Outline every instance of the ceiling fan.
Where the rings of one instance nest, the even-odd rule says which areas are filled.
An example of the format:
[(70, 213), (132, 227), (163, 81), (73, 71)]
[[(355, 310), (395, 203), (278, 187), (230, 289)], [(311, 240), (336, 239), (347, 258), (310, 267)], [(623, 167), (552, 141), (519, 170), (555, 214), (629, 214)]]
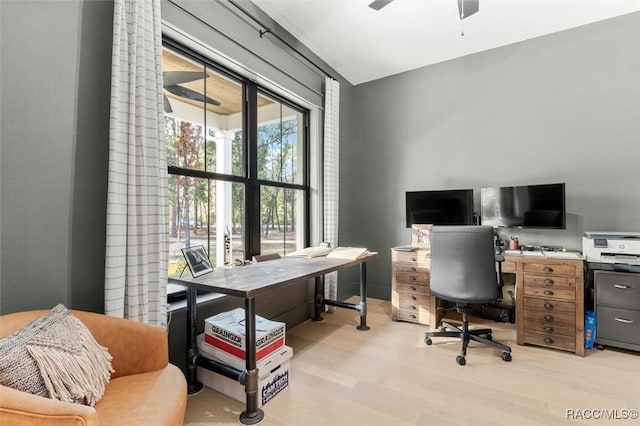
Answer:
[[(461, 20), (466, 18), (474, 14), (479, 11), (479, 0), (457, 0), (460, 17)], [(375, 0), (369, 4), (369, 7), (375, 10), (380, 10), (394, 0)]]
[[(181, 84), (203, 79), (203, 73), (196, 71), (167, 71), (163, 73), (163, 87), (169, 92), (179, 97), (180, 97), (198, 102), (205, 102), (210, 105), (220, 106), (221, 102), (212, 98), (207, 97), (200, 93), (182, 86)], [(169, 113), (173, 112), (169, 98), (164, 94), (164, 111)]]

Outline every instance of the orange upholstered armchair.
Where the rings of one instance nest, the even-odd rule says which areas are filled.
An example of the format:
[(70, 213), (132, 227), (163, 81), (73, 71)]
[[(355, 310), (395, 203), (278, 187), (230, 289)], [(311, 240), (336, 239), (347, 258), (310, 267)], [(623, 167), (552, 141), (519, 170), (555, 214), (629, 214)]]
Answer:
[[(187, 394), (186, 380), (180, 369), (168, 362), (168, 344), (167, 331), (163, 328), (99, 314), (80, 311), (70, 311), (85, 324), (99, 344), (107, 348), (112, 357), (113, 372), (104, 394), (98, 403), (93, 407), (46, 398), (19, 391), (0, 385), (0, 424), (17, 426), (26, 425), (34, 426), (47, 425), (119, 425), (182, 425), (186, 406)], [(0, 316), (0, 338), (10, 335), (49, 311), (42, 310), (16, 313)]]

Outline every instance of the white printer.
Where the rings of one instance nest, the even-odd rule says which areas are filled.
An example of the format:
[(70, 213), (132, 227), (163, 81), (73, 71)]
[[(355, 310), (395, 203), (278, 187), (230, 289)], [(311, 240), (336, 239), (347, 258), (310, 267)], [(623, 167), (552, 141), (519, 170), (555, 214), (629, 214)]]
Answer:
[(605, 345), (640, 351), (640, 232), (585, 232), (583, 238), (583, 254), (587, 260), (587, 291), (585, 301), (589, 310), (593, 306), (597, 319), (595, 343), (601, 350)]
[(587, 262), (610, 263), (636, 265), (640, 265), (640, 232), (585, 232), (583, 236), (583, 254), (586, 258)]

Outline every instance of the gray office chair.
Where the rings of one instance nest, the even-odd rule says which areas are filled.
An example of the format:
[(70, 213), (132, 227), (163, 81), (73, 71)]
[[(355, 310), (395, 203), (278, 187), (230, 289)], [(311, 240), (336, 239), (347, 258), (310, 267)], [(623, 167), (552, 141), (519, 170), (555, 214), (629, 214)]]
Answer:
[(431, 295), (443, 300), (455, 303), (457, 311), (463, 315), (461, 328), (445, 322), (441, 324), (441, 331), (429, 332), (425, 333), (425, 343), (431, 346), (433, 337), (459, 337), (462, 341), (461, 354), (455, 359), (459, 365), (464, 365), (467, 348), (470, 341), (476, 341), (503, 350), (501, 357), (505, 361), (511, 361), (511, 347), (492, 341), (492, 329), (470, 330), (467, 318), (471, 305), (495, 302), (499, 294), (499, 285), (493, 241), (493, 229), (488, 226), (433, 226), (431, 234), (431, 268), (430, 289)]

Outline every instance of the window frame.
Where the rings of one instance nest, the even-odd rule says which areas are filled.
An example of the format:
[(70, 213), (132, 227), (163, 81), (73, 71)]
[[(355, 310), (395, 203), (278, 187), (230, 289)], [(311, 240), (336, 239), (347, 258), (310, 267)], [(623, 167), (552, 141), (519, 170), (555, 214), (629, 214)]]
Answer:
[[(200, 63), (209, 69), (235, 81), (242, 85), (243, 97), (242, 126), (242, 158), (244, 175), (223, 174), (212, 171), (187, 169), (175, 166), (168, 166), (168, 175), (175, 175), (244, 184), (244, 244), (245, 258), (250, 259), (254, 256), (261, 254), (260, 201), (261, 187), (265, 185), (275, 187), (302, 191), (304, 210), (303, 238), (305, 247), (309, 245), (311, 233), (311, 201), (310, 120), (311, 114), (310, 110), (253, 81), (248, 77), (232, 71), (209, 58), (189, 48), (166, 35), (162, 36), (162, 46), (189, 59)], [(258, 179), (258, 108), (257, 99), (259, 94), (266, 96), (300, 113), (303, 121), (302, 126), (302, 183), (292, 183)], [(207, 250), (211, 252), (210, 232), (207, 234)]]

